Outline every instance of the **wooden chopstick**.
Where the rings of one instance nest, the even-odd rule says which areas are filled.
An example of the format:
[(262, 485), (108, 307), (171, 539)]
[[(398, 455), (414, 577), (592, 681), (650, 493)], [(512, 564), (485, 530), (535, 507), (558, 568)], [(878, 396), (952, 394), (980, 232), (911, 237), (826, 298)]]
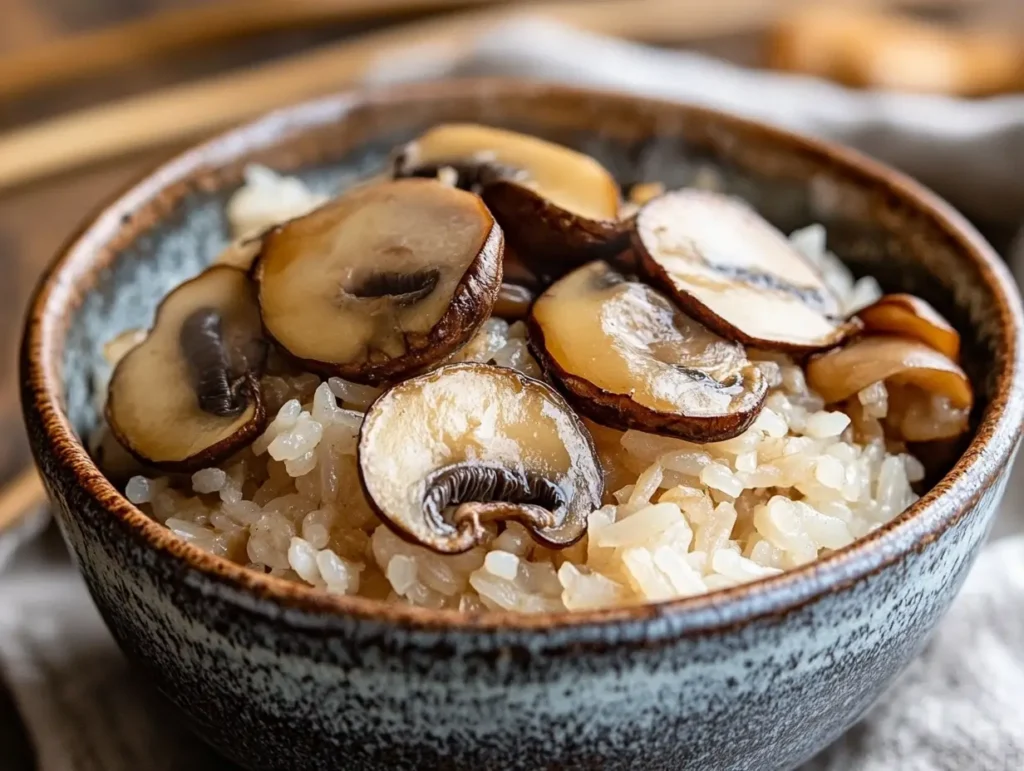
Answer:
[(71, 36), (0, 58), (0, 97), (9, 98), (34, 90), (127, 69), (144, 61), (190, 51), (221, 42), (274, 31), (395, 17), (481, 5), (495, 5), (512, 0), (220, 0), (203, 6), (169, 10), (124, 24)]
[(643, 40), (666, 43), (763, 26), (780, 4), (765, 5), (761, 0), (719, 0), (713, 7), (701, 0), (562, 0), (552, 3), (468, 11), (402, 25), (255, 67), (112, 102), (41, 122), (0, 136), (0, 190), (79, 166), (185, 140), (284, 105), (348, 87), (361, 81), (374, 67), (391, 59), (410, 60), (417, 50), (457, 57), (473, 40), (496, 23), (525, 13), (557, 19), (583, 28)]

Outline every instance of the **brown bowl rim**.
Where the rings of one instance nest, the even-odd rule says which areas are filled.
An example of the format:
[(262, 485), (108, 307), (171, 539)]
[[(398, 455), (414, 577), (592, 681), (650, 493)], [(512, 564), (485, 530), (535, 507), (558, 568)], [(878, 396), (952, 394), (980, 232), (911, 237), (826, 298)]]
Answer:
[[(44, 427), (45, 450), (96, 503), (119, 521), (135, 539), (161, 555), (198, 571), (233, 600), (267, 616), (280, 615), (275, 605), (324, 617), (355, 618), (429, 630), (533, 632), (619, 623), (662, 620), (665, 624), (644, 625), (646, 638), (732, 628), (758, 618), (779, 617), (825, 595), (845, 589), (920, 550), (961, 519), (991, 485), (1016, 448), (1024, 415), (1024, 365), (1020, 345), (1024, 320), (1015, 283), (1000, 258), (968, 222), (947, 203), (915, 181), (851, 149), (700, 106), (611, 91), (514, 80), (485, 78), (344, 92), (278, 110), (186, 150), (143, 177), (93, 217), (64, 246), (39, 283), (28, 313), (22, 346), (23, 409)], [(324, 125), (344, 120), (354, 108), (399, 103), (410, 105), (442, 99), (472, 99), (485, 94), (491, 99), (506, 95), (587, 98), (621, 106), (641, 104), (735, 127), (843, 170), (845, 176), (874, 185), (927, 218), (975, 265), (996, 307), (994, 314), (1008, 346), (993, 364), (998, 370), (995, 389), (969, 446), (950, 472), (911, 507), (872, 533), (816, 561), (772, 577), (693, 597), (600, 610), (523, 614), (512, 611), (491, 611), (475, 614), (394, 604), (362, 597), (339, 596), (251, 570), (185, 542), (135, 507), (102, 475), (74, 433), (61, 405), (61, 363), (65, 333), (60, 322), (105, 263), (102, 248), (117, 236), (124, 217), (171, 186), (211, 167), (221, 166)], [(300, 616), (290, 615), (295, 624), (305, 625)]]

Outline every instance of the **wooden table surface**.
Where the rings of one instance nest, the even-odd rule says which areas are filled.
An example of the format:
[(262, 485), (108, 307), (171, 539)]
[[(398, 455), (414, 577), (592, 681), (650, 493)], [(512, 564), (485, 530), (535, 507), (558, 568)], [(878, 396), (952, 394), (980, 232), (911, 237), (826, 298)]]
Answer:
[[(131, 158), (0, 194), (0, 264), (4, 270), (0, 284), (0, 432), (0, 483), (11, 478), (30, 461), (18, 407), (17, 350), (22, 318), (32, 287), (67, 235), (102, 202), (171, 152), (173, 148), (153, 154)], [(0, 131), (73, 108), (297, 50), (303, 47), (347, 32), (335, 29), (304, 33), (288, 33), (232, 46), (187, 60), (132, 68), (132, 72), (90, 84), (58, 89), (9, 102), (0, 100)], [(62, 35), (133, 18), (165, 8), (198, 5), (213, 0), (0, 0), (0, 55), (35, 46)], [(9, 697), (0, 682), (0, 771), (29, 771), (34, 767), (33, 754)], [(753, 58), (750, 39), (711, 42), (710, 50), (743, 61)], [(1018, 0), (994, 0), (1012, 7)]]

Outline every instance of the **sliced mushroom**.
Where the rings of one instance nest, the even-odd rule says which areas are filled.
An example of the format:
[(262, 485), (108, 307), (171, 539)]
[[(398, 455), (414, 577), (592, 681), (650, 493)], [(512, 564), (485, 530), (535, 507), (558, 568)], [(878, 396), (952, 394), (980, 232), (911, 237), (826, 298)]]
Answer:
[(396, 379), (443, 360), (472, 337), (477, 328), (489, 317), (502, 280), (502, 232), (478, 196), (430, 180), (410, 179), (382, 183), (352, 191), (304, 217), (290, 221), (268, 233), (254, 271), (259, 283), (259, 299), (265, 329), (279, 344), (313, 371), (371, 385)]
[(857, 313), (867, 332), (893, 334), (919, 340), (954, 361), (959, 357), (960, 341), (959, 334), (931, 305), (922, 299), (908, 294), (888, 294)]
[(829, 403), (842, 402), (875, 383), (884, 381), (890, 390), (888, 424), (899, 431), (901, 438), (907, 441), (927, 441), (959, 435), (965, 431), (973, 401), (971, 384), (963, 370), (948, 357), (920, 342), (892, 336), (872, 336), (859, 339), (842, 348), (828, 352), (809, 360), (806, 371), (808, 384)]
[(119, 442), (142, 462), (167, 471), (187, 471), (213, 465), (252, 441), (264, 429), (265, 417), (257, 379), (266, 355), (254, 289), (245, 273), (231, 266), (215, 266), (175, 289), (162, 301), (148, 337), (122, 357), (111, 378), (106, 411), (110, 429)]
[(631, 428), (704, 442), (725, 440), (745, 431), (761, 410), (768, 387), (761, 370), (747, 359), (743, 346), (723, 339), (676, 309), (664, 296), (642, 283), (627, 280), (602, 261), (576, 270), (553, 285), (535, 302), (528, 322), (531, 347), (549, 376), (559, 383), (576, 409), (599, 423), (619, 429)]
[(767, 349), (806, 352), (835, 346), (859, 327), (858, 322), (839, 319), (840, 305), (818, 272), (782, 234), (741, 201), (710, 191), (689, 189), (670, 192), (647, 203), (637, 215), (633, 239), (641, 270), (691, 315), (725, 338)]
[(526, 317), (535, 298), (534, 293), (525, 286), (509, 283), (503, 283), (500, 288), (498, 296), (493, 308), (493, 315), (510, 321), (522, 319)]
[(434, 176), (439, 168), (450, 167), (457, 173), (459, 187), (478, 190), (504, 230), (507, 239), (532, 268), (545, 275), (557, 276), (581, 263), (617, 253), (629, 239), (619, 219), (620, 189), (611, 174), (592, 157), (532, 136), (474, 124), (447, 124), (436, 127), (403, 148), (395, 159), (396, 176)]
[(401, 537), (441, 553), (460, 553), (485, 540), (484, 522), (513, 519), (525, 525), (539, 542), (555, 549), (571, 545), (585, 534), (588, 514), (600, 506), (604, 479), (590, 435), (565, 401), (548, 386), (509, 369), (481, 364), (451, 364), (399, 384), (383, 394), (367, 411), (359, 439), (359, 465), (365, 490), (384, 521)]

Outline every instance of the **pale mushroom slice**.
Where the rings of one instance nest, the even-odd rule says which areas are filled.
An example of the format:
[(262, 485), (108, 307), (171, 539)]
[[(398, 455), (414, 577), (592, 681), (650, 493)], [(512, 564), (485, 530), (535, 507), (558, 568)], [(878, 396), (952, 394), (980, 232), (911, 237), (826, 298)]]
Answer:
[(603, 474), (589, 433), (562, 397), (545, 384), (506, 368), (470, 363), (448, 365), (390, 388), (370, 407), (363, 422), (358, 447), (361, 477), (365, 490), (385, 523), (403, 538), (441, 553), (461, 553), (487, 539), (486, 521), (515, 519), (527, 527), (538, 541), (554, 549), (571, 545), (585, 534), (588, 514), (601, 505)]
[(576, 270), (550, 287), (534, 304), (528, 323), (531, 348), (550, 378), (558, 383), (576, 410), (599, 423), (616, 428), (666, 434), (700, 442), (722, 441), (737, 435), (747, 429), (762, 409), (768, 386), (760, 368), (748, 360), (743, 346), (723, 339), (674, 307), (668, 299), (645, 284), (625, 279), (605, 262), (596, 262)]
[(396, 176), (434, 176), (441, 167), (455, 170), (458, 186), (479, 191), (503, 229), (508, 241), (531, 267), (543, 275), (556, 276), (592, 259), (613, 256), (628, 243), (628, 232), (619, 219), (620, 189), (612, 175), (595, 158), (533, 136), (475, 124), (445, 124), (435, 127), (399, 150), (394, 167)]
[(884, 382), (890, 390), (890, 412), (886, 421), (905, 441), (931, 441), (958, 436), (967, 430), (973, 399), (971, 383), (962, 369), (948, 357), (921, 342), (893, 336), (867, 336), (811, 359), (806, 366), (807, 383), (828, 403), (842, 402), (875, 383)]
[(118, 441), (141, 462), (166, 471), (189, 471), (213, 465), (250, 443), (261, 433), (266, 422), (257, 379), (266, 355), (254, 288), (244, 272), (230, 266), (215, 266), (173, 290), (158, 307), (154, 325), (147, 337), (123, 356), (111, 376), (106, 409), (107, 422)]
[(858, 311), (857, 315), (863, 324), (866, 332), (898, 335), (917, 340), (929, 346), (955, 362), (959, 357), (960, 339), (958, 332), (925, 300), (910, 294), (887, 294), (874, 303)]
[(858, 321), (840, 319), (840, 305), (815, 267), (781, 233), (740, 200), (709, 191), (686, 189), (666, 193), (645, 204), (636, 216), (633, 243), (641, 271), (678, 303), (685, 311), (727, 339), (766, 349), (807, 352), (833, 347), (859, 328)]
[(478, 196), (427, 179), (405, 179), (359, 188), (334, 200), (310, 214), (284, 224), (266, 234), (254, 271), (259, 285), (259, 300), (265, 330), (278, 344), (313, 371), (362, 383), (376, 384), (395, 380), (440, 362), (468, 341), (490, 314), (502, 281), (503, 234)]

